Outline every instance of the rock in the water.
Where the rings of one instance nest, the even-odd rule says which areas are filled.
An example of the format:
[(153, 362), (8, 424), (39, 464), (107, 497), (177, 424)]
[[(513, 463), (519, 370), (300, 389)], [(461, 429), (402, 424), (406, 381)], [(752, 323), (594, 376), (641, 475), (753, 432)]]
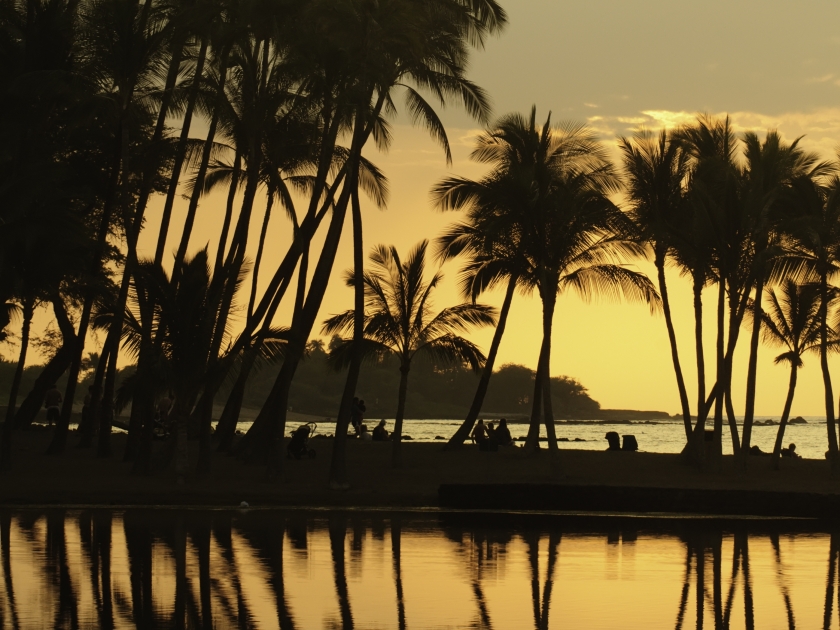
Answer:
[(788, 424), (807, 424), (807, 421), (803, 418), (800, 416), (798, 416), (788, 421)]
[(444, 440), (447, 438), (444, 438), (444, 437), (439, 435), (434, 437), (434, 440)]

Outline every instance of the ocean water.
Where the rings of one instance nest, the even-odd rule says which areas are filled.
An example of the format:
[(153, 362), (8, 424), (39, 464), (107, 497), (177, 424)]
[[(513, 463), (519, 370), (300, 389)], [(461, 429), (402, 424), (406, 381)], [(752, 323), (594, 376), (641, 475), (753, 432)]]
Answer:
[[(560, 448), (591, 450), (604, 450), (608, 446), (604, 435), (609, 431), (615, 431), (622, 435), (635, 435), (641, 452), (680, 453), (685, 445), (685, 432), (681, 418), (657, 420), (608, 423), (597, 421), (586, 421), (558, 422), (556, 430), (558, 438), (569, 440), (560, 442)], [(824, 417), (806, 416), (806, 424), (787, 424), (783, 442), (785, 446), (792, 442), (796, 444), (796, 452), (805, 458), (823, 459), (827, 447), (827, 429)], [(418, 442), (433, 442), (451, 437), (460, 425), (460, 421), (428, 419), (424, 420), (404, 420), (403, 434)], [(767, 452), (772, 452), (779, 426), (754, 425), (750, 443)], [(527, 424), (509, 424), (513, 438), (524, 437), (527, 432)], [(334, 420), (318, 423), (316, 434), (330, 434), (334, 432)], [(728, 426), (724, 425), (723, 454), (732, 454), (732, 444)], [(239, 422), (239, 430), (246, 431), (251, 426), (251, 422)], [(372, 428), (379, 419), (366, 419), (365, 423)], [(394, 426), (394, 419), (386, 419), (389, 432)], [(288, 430), (296, 428), (297, 424), (289, 423)], [(763, 417), (755, 419), (763, 422), (771, 418)], [(546, 437), (544, 425), (541, 429), (541, 436)], [(706, 427), (713, 428), (710, 421)], [(739, 434), (742, 429), (739, 423)]]

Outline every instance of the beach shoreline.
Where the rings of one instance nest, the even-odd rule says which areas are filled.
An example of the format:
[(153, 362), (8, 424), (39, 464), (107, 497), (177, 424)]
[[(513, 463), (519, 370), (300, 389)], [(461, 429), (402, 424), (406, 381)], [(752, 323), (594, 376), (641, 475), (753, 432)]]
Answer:
[[(71, 432), (65, 454), (59, 457), (44, 455), (52, 433), (44, 428), (14, 433), (12, 470), (0, 475), (0, 506), (13, 507), (57, 505), (238, 507), (243, 501), (254, 507), (395, 508), (436, 508), (442, 505), (439, 492), (442, 485), (460, 485), (556, 487), (590, 495), (615, 493), (616, 488), (658, 489), (740, 493), (747, 508), (741, 512), (749, 515), (749, 497), (757, 492), (786, 493), (790, 496), (812, 497), (804, 502), (840, 502), (840, 481), (829, 478), (829, 467), (825, 460), (782, 460), (782, 471), (769, 471), (769, 458), (753, 458), (745, 475), (735, 469), (733, 457), (724, 457), (722, 473), (702, 473), (675, 454), (566, 450), (561, 451), (562, 474), (552, 474), (547, 451), (529, 457), (518, 447), (485, 453), (470, 445), (459, 451), (445, 452), (440, 443), (403, 443), (404, 468), (391, 469), (391, 444), (349, 441), (347, 455), (349, 491), (330, 490), (328, 480), (332, 440), (325, 437), (309, 441), (317, 453), (316, 459), (284, 459), (282, 480), (269, 482), (263, 465), (246, 464), (230, 456), (214, 453), (211, 472), (203, 477), (192, 475), (180, 486), (172, 470), (160, 470), (149, 476), (132, 475), (130, 462), (122, 462), (125, 434), (112, 435), (113, 455), (109, 459), (96, 458), (93, 449), (76, 449), (76, 434)], [(198, 441), (189, 442), (191, 463), (197, 458)], [(617, 511), (632, 511), (633, 502), (623, 501)], [(156, 455), (162, 454), (166, 442), (154, 442)], [(610, 511), (610, 503), (595, 503), (599, 509)], [(806, 509), (801, 516), (814, 516), (814, 510)], [(507, 506), (503, 500), (492, 507), (502, 509)], [(778, 515), (797, 516), (788, 509)], [(507, 507), (521, 507), (514, 500)], [(648, 499), (644, 510), (653, 509)]]

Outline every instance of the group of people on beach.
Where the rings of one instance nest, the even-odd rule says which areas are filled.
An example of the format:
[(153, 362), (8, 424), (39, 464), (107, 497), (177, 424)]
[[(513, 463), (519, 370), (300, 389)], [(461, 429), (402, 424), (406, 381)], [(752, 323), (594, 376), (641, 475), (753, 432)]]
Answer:
[(386, 420), (382, 418), (378, 424), (371, 433), (363, 422), (364, 416), (366, 409), (365, 401), (357, 397), (354, 397), (351, 410), (351, 426), (355, 433), (355, 437), (363, 441), (386, 441), (391, 437), (386, 427)]
[(470, 437), (472, 442), (480, 447), (487, 445), (508, 446), (513, 445), (514, 442), (509, 429), (505, 418), (501, 418), (498, 427), (494, 427), (493, 422), (489, 422), (485, 425), (483, 420), (479, 419), (472, 431)]

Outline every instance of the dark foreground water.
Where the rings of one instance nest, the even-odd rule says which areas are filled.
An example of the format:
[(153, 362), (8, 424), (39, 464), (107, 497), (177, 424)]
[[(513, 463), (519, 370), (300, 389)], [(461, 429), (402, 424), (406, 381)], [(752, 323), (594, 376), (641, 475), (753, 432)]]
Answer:
[(553, 516), (301, 511), (29, 510), (0, 512), (2, 567), (0, 582), (0, 624), (4, 628), (496, 628), (838, 628), (840, 530), (802, 521), (661, 521)]

